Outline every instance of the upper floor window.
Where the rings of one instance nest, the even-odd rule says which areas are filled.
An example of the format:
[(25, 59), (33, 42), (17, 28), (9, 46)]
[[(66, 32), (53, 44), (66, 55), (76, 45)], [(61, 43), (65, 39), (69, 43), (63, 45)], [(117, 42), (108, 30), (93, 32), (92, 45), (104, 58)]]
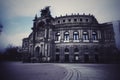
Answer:
[(89, 22), (88, 18), (87, 20), (86, 18), (86, 22)]
[(97, 32), (93, 31), (92, 34), (92, 36), (93, 40), (97, 40)]
[(60, 34), (61, 33), (57, 32), (55, 38), (56, 36), (56, 41), (60, 41)]
[(69, 41), (69, 32), (65, 32), (64, 35), (64, 39), (65, 41)]
[(71, 19), (68, 19), (68, 22), (71, 22)]
[(78, 21), (76, 20), (78, 19), (74, 19), (74, 22)]
[(65, 19), (62, 21), (65, 22)]
[(76, 30), (74, 33), (73, 31), (73, 40), (78, 40), (79, 38), (79, 34)]
[(83, 40), (88, 40), (90, 38), (88, 36), (88, 32), (86, 31), (84, 31), (83, 34)]
[(81, 23), (82, 22), (82, 18), (80, 18)]
[(59, 23), (60, 23), (59, 19), (58, 22)]

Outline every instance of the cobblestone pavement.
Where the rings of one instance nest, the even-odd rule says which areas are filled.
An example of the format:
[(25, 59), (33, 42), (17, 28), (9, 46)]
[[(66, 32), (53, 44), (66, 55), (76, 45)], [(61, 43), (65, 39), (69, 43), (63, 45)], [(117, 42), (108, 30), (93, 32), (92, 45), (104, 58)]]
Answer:
[(120, 69), (119, 71), (120, 65), (118, 64), (83, 64), (79, 63), (81, 64), (61, 63), (30, 63), (14, 62), (5, 62), (1, 64), (0, 65), (0, 80), (120, 80)]
[(68, 73), (64, 78), (63, 80), (120, 80), (120, 69), (119, 71), (120, 65), (116, 64), (54, 64), (60, 66), (61, 66), (67, 69)]
[(0, 67), (0, 80), (59, 80), (63, 79), (66, 75), (67, 74), (67, 70), (65, 68), (57, 66), (53, 64), (49, 63), (30, 63), (14, 62), (5, 62), (1, 64)]

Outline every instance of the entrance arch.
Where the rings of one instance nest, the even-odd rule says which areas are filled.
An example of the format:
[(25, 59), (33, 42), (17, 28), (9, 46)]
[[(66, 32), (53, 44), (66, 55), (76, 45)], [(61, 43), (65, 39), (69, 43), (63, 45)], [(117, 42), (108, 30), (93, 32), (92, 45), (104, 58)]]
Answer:
[(38, 45), (35, 50), (35, 54), (37, 58), (39, 56), (40, 48)]
[(56, 54), (56, 62), (59, 62), (60, 58), (60, 54)]
[(79, 60), (79, 50), (80, 49), (76, 48), (74, 50), (74, 62), (78, 62)]
[(95, 62), (99, 62), (99, 58), (98, 54), (94, 54), (95, 60)]
[(56, 48), (56, 57), (55, 61), (58, 62), (60, 61), (60, 49), (58, 48)]
[(84, 54), (84, 61), (85, 63), (89, 62), (89, 55), (88, 54)]
[(65, 52), (64, 58), (65, 56), (65, 62), (69, 62), (69, 49), (67, 48), (66, 47), (64, 52)]
[(65, 62), (69, 62), (69, 54), (65, 54)]

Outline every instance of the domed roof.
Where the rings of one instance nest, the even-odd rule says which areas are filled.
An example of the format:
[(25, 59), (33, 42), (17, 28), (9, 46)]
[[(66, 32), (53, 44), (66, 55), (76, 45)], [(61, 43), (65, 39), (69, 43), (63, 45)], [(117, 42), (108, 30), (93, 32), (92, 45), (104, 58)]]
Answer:
[(84, 15), (86, 14), (81, 15), (77, 14), (78, 15), (69, 15), (57, 17), (55, 18), (54, 23), (55, 25), (60, 24), (72, 24), (70, 23), (75, 24), (73, 23), (78, 24), (90, 24), (90, 23), (94, 24), (98, 24), (98, 22), (94, 16), (89, 14), (90, 15)]

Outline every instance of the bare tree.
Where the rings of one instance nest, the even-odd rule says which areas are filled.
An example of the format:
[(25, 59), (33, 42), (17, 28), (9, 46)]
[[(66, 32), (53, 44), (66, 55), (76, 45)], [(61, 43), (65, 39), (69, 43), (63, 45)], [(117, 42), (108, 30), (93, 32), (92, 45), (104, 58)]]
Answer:
[(3, 26), (0, 24), (0, 34), (1, 34)]

